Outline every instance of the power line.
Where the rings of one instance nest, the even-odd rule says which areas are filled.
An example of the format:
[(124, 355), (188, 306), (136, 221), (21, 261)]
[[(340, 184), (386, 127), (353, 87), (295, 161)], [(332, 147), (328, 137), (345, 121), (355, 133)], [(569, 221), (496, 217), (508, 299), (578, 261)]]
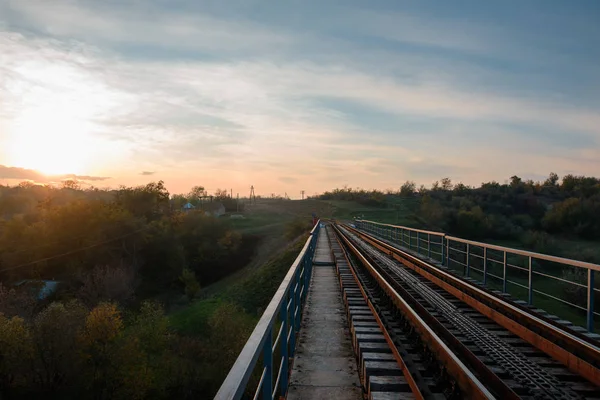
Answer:
[(41, 259), (23, 264), (13, 267), (2, 269), (0, 271), (1, 272), (17, 269), (37, 264), (43, 262), (73, 254), (96, 247), (119, 240), (129, 236), (131, 236), (144, 230), (148, 228), (146, 227), (140, 229), (118, 237), (100, 242), (95, 244), (91, 245), (61, 254)]
[[(78, 235), (67, 238), (48, 241), (46, 241), (42, 244), (13, 252), (4, 250), (4, 254), (12, 256), (16, 255), (36, 249), (44, 248), (45, 246), (52, 245), (58, 245), (67, 243), (79, 239), (84, 239), (88, 237), (85, 235)], [(19, 244), (23, 242), (23, 240), (18, 240), (5, 244), (8, 245), (14, 245)], [(106, 233), (111, 229), (107, 229), (97, 232), (101, 234)]]

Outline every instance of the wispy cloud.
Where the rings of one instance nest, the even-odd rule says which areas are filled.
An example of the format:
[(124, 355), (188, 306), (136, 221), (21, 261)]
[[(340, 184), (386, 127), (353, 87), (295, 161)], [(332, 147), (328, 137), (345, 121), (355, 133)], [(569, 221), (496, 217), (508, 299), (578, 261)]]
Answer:
[(145, 176), (151, 176), (155, 174), (157, 172), (151, 171), (144, 171), (140, 173), (140, 175)]
[(19, 181), (34, 181), (40, 183), (46, 183), (69, 179), (87, 182), (105, 181), (111, 179), (110, 177), (82, 175), (70, 174), (58, 175), (46, 175), (34, 170), (16, 167), (9, 167), (4, 165), (0, 165), (0, 179)]

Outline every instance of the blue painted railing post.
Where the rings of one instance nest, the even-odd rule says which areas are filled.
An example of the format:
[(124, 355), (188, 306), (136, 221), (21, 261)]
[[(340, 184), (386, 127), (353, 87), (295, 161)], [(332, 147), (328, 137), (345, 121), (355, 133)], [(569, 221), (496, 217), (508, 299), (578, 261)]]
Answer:
[[(294, 358), (296, 343), (295, 339), (295, 334), (294, 311), (296, 306), (296, 302), (295, 289), (296, 280), (294, 277), (290, 290), (290, 307), (288, 313), (290, 321), (291, 329), (288, 329), (290, 333), (290, 341), (289, 339), (290, 347), (290, 357)], [(285, 333), (288, 334), (288, 332)]]
[(282, 328), (281, 343), (280, 347), (281, 351), (282, 363), (280, 389), (280, 394), (285, 395), (287, 391), (289, 375), (288, 370), (289, 366), (288, 339), (288, 334), (289, 328), (287, 308), (287, 301), (286, 299), (284, 306), (281, 308), (280, 317), (282, 324)]
[(420, 238), (418, 230), (416, 233), (417, 247), (417, 253), (421, 254), (420, 253)]
[(272, 334), (272, 327), (268, 332), (263, 352), (263, 362), (265, 369), (265, 375), (262, 388), (262, 396), (263, 400), (272, 400), (273, 384), (273, 362), (272, 347), (273, 343)]
[(300, 327), (300, 320), (302, 305), (300, 294), (301, 290), (300, 271), (299, 269), (296, 280), (297, 284), (297, 288), (295, 294), (295, 308), (293, 312), (294, 324), (294, 335), (298, 334)]
[(595, 276), (595, 271), (590, 268), (588, 271), (588, 276), (587, 299), (587, 329), (590, 333), (594, 331), (594, 298)]

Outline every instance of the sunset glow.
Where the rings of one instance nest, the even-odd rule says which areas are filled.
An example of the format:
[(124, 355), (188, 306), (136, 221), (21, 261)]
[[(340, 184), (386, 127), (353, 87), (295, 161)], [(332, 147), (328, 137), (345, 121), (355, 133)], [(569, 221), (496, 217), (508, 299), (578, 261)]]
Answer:
[(597, 6), (579, 10), (567, 4), (538, 5), (513, 1), (456, 6), (440, 1), (435, 7), (421, 2), (337, 3), (310, 1), (287, 5), (268, 1), (261, 13), (217, 3), (184, 1), (173, 7), (159, 1), (139, 2), (0, 0), (0, 168), (14, 168), (0, 177), (12, 184), (32, 176), (32, 169), (48, 175), (69, 174), (106, 177), (106, 185), (135, 185), (163, 179), (171, 191), (185, 191), (198, 183), (212, 189), (225, 184), (244, 194), (253, 184), (260, 193), (299, 196), (302, 189), (311, 194), (336, 187), (397, 188), (406, 180), (428, 185), (445, 176), (469, 185), (492, 179), (502, 182), (514, 174), (530, 179), (545, 179), (549, 171), (589, 175), (597, 172), (600, 147), (600, 98), (594, 82), (600, 81), (600, 58), (593, 33), (598, 13)]

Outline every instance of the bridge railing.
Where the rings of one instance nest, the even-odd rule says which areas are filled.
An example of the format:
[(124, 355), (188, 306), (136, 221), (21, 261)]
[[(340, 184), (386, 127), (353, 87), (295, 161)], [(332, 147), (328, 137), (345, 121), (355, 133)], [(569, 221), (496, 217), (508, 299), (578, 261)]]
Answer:
[(388, 224), (365, 220), (356, 220), (355, 225), (366, 232), (374, 234), (391, 242), (416, 252), (431, 259), (444, 263), (446, 258), (446, 251), (444, 243), (445, 234), (440, 232), (430, 231)]
[(440, 232), (433, 232), (370, 221), (358, 220), (354, 223), (359, 229), (438, 261), (444, 266), (464, 276), (478, 280), (486, 287), (508, 293), (530, 305), (535, 305), (570, 320), (577, 325), (585, 326), (589, 332), (593, 332), (595, 320), (600, 314), (595, 311), (596, 294), (600, 292), (595, 280), (596, 271), (600, 271), (600, 265), (518, 249), (478, 242), (450, 236)]
[[(290, 268), (252, 333), (216, 395), (214, 399), (225, 400), (237, 400), (248, 394), (254, 399), (273, 400), (279, 395), (284, 395), (287, 391), (288, 386), (290, 361), (294, 357), (297, 335), (300, 325), (303, 306), (305, 301), (312, 272), (312, 262), (316, 246), (316, 242), (320, 229), (320, 221), (316, 222), (302, 250)], [(258, 381), (256, 388), (248, 386), (253, 375)]]

